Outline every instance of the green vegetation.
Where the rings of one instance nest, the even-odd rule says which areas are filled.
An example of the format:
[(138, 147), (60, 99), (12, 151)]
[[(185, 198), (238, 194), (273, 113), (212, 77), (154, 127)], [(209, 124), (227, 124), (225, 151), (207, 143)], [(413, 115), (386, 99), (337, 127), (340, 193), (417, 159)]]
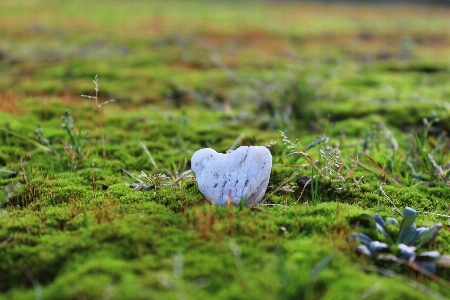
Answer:
[(372, 237), (376, 239), (380, 236), (382, 241), (372, 240), (371, 237), (362, 232), (352, 234), (352, 238), (361, 241), (357, 251), (374, 259), (376, 263), (398, 265), (406, 265), (413, 268), (420, 268), (421, 272), (429, 274), (436, 274), (436, 265), (442, 262), (447, 263), (448, 257), (443, 257), (436, 251), (421, 251), (420, 248), (432, 244), (443, 224), (439, 223), (428, 228), (424, 227), (417, 228), (414, 222), (417, 217), (417, 212), (413, 209), (406, 207), (403, 212), (403, 218), (401, 224), (394, 218), (386, 218), (384, 219), (377, 214), (371, 217), (366, 214), (363, 215), (359, 223), (364, 227), (366, 221), (369, 225), (368, 232)]
[[(0, 2), (0, 221), (0, 299), (424, 299), (450, 297), (450, 271), (446, 260), (437, 265), (435, 275), (420, 270), (373, 263), (372, 258), (357, 254), (358, 243), (351, 239), (352, 233), (362, 231), (372, 239), (387, 242), (372, 227), (406, 206), (417, 212), (412, 223), (424, 228), (442, 222), (437, 237), (421, 243), (419, 251), (450, 255), (450, 151), (449, 62), (450, 38), (447, 7), (337, 5), (252, 1), (71, 1), (5, 0)], [(207, 146), (221, 152), (244, 145), (268, 145), (274, 164), (266, 196), (258, 207), (215, 207), (205, 200), (189, 170), (192, 153)], [(390, 239), (409, 226), (384, 225)], [(398, 243), (392, 242), (390, 251), (397, 255)]]

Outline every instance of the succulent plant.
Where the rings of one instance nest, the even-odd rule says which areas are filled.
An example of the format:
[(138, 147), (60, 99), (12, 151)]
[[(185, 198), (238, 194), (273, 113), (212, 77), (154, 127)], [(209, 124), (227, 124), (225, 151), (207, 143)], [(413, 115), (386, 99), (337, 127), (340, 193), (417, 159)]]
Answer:
[(403, 212), (403, 218), (401, 224), (394, 218), (383, 218), (376, 213), (373, 217), (367, 214), (363, 214), (359, 219), (361, 232), (353, 233), (351, 238), (355, 241), (359, 240), (360, 243), (357, 248), (357, 252), (372, 258), (378, 264), (385, 262), (390, 263), (400, 263), (404, 262), (413, 263), (425, 270), (432, 273), (436, 272), (437, 265), (441, 259), (441, 254), (437, 251), (419, 251), (420, 248), (427, 246), (434, 241), (442, 224), (438, 223), (430, 227), (419, 227), (418, 229), (414, 223), (417, 217), (417, 212), (410, 207), (406, 207)]

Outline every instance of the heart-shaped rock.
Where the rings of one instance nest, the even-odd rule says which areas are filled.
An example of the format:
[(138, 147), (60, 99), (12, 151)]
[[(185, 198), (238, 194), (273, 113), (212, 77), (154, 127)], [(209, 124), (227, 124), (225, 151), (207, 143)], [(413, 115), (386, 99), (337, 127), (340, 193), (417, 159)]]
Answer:
[(266, 147), (260, 146), (241, 146), (236, 150), (226, 154), (221, 154), (210, 148), (201, 149), (195, 152), (191, 159), (191, 168), (195, 174), (200, 192), (210, 201), (218, 205), (227, 205), (229, 200), (237, 206), (247, 196), (246, 205), (258, 203), (262, 198), (266, 190), (269, 181), (272, 164), (272, 157), (270, 152)]

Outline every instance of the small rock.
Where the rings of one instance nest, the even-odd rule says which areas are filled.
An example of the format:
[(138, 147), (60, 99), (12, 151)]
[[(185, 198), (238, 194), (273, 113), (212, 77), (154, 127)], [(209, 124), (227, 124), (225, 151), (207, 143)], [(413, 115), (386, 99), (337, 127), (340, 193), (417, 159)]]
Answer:
[(285, 228), (287, 227), (282, 226), (281, 225), (279, 229), (280, 233), (286, 233), (289, 231)]
[(229, 199), (233, 204), (238, 205), (247, 196), (246, 205), (255, 204), (261, 200), (266, 190), (269, 181), (272, 164), (272, 157), (269, 150), (262, 146), (241, 146), (236, 150), (226, 154), (218, 153), (212, 149), (208, 148), (202, 149), (195, 152), (191, 159), (191, 167), (196, 177), (198, 185), (200, 191), (209, 201), (222, 206), (227, 205)]

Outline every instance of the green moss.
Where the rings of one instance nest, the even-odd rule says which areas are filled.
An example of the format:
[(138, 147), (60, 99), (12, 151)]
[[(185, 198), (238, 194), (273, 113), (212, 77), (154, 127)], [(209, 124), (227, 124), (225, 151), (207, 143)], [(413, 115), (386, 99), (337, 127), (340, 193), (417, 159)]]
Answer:
[[(392, 204), (380, 190), (379, 185), (398, 208), (409, 206), (419, 211), (448, 215), (448, 177), (440, 182), (420, 154), (432, 154), (445, 172), (449, 162), (446, 131), (450, 130), (449, 112), (444, 103), (448, 97), (448, 22), (440, 8), (396, 10), (387, 6), (345, 6), (336, 11), (316, 4), (248, 2), (237, 3), (193, 1), (168, 4), (163, 1), (103, 2), (92, 4), (67, 1), (64, 6), (52, 0), (44, 6), (37, 1), (2, 1), (0, 68), (9, 68), (0, 74), (0, 127), (16, 134), (0, 130), (0, 170), (0, 211), (0, 299), (36, 299), (40, 289), (44, 299), (299, 299), (381, 298), (386, 299), (426, 299), (430, 297), (404, 282), (417, 280), (448, 298), (449, 290), (406, 271), (389, 278), (366, 270), (371, 264), (357, 256), (349, 239), (354, 221), (364, 212), (396, 217)], [(273, 165), (265, 205), (252, 208), (212, 206), (199, 191), (194, 179), (183, 179), (179, 186), (135, 191), (131, 186), (142, 171), (151, 175), (159, 172), (174, 178), (190, 168), (189, 159), (199, 148), (210, 147), (222, 152), (243, 145), (264, 145), (272, 141)], [(318, 179), (317, 205), (313, 207), (311, 188), (296, 180), (312, 176), (310, 161), (301, 155), (290, 155), (277, 130), (283, 130), (322, 169), (326, 164), (320, 145), (308, 148), (318, 136), (327, 135), (333, 148), (337, 142), (345, 165), (340, 174), (345, 175), (358, 157), (360, 163), (344, 182)], [(70, 137), (60, 123), (66, 109), (70, 109), (75, 132), (90, 130), (89, 138), (82, 146), (82, 154), (74, 155)], [(416, 145), (412, 133), (424, 134), (423, 118), (430, 118), (435, 110), (440, 120), (423, 136), (425, 152)], [(450, 254), (450, 234), (444, 227), (429, 250)], [(38, 122), (54, 151), (47, 152), (33, 142)], [(80, 97), (95, 94), (92, 78), (99, 74), (99, 102), (116, 99), (97, 110), (94, 100)], [(448, 218), (420, 213), (416, 225), (429, 226)], [(383, 179), (373, 162), (359, 152), (367, 153), (388, 175)], [(450, 271), (441, 269), (437, 275), (448, 281)], [(147, 147), (156, 164), (151, 161), (139, 140)], [(16, 191), (8, 192), (13, 183), (20, 183)], [(9, 171), (17, 172), (16, 177), (8, 178)], [(289, 186), (279, 187), (293, 176)]]

